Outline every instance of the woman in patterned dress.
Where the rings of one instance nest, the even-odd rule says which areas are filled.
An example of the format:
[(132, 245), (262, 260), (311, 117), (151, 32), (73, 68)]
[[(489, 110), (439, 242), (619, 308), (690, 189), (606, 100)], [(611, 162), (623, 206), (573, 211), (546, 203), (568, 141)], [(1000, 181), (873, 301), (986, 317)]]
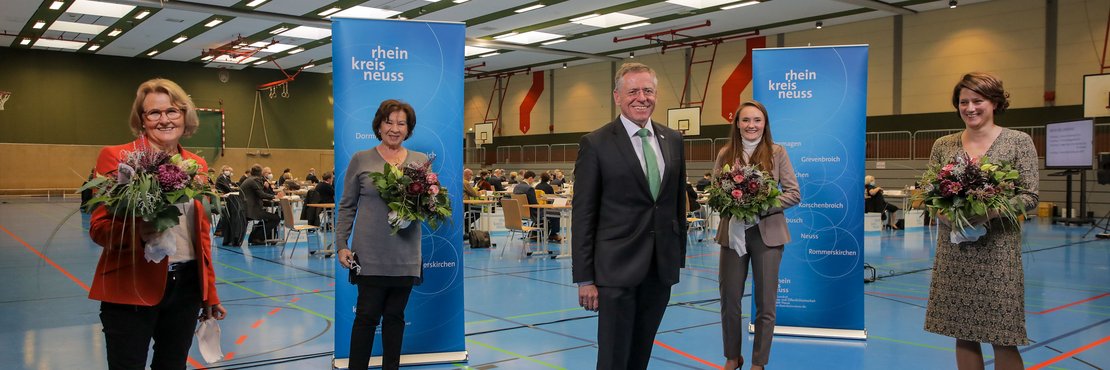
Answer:
[[(954, 244), (950, 241), (951, 223), (943, 216), (938, 216), (939, 226), (936, 253), (924, 330), (956, 338), (956, 361), (959, 369), (984, 369), (981, 343), (990, 343), (994, 349), (996, 369), (1023, 369), (1023, 362), (1016, 346), (1029, 344), (1025, 327), (1024, 284), (1021, 254), (1021, 225), (1003, 220), (993, 211), (989, 216), (971, 220), (973, 224), (986, 224), (987, 233), (975, 241)], [(1003, 113), (1010, 103), (1001, 80), (989, 74), (973, 72), (965, 75), (953, 90), (952, 103), (965, 124), (964, 131), (939, 138), (932, 147), (930, 165), (939, 165), (952, 161), (958, 154), (965, 153), (976, 159), (987, 156), (993, 161), (1005, 161), (1013, 164), (1020, 174), (1017, 184), (1020, 190), (1013, 202), (1021, 202), (1027, 211), (1036, 207), (1038, 200), (1038, 159), (1032, 139), (1028, 134), (995, 125), (994, 116)]]

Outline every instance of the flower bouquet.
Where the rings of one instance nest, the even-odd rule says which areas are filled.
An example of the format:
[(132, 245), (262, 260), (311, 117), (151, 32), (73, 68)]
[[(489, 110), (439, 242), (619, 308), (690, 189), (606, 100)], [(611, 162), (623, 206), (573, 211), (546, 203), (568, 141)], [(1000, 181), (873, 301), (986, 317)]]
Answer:
[(84, 206), (91, 210), (103, 204), (111, 215), (133, 222), (139, 217), (153, 229), (154, 235), (144, 235), (146, 259), (156, 263), (177, 251), (172, 235), (164, 232), (178, 224), (182, 212), (176, 204), (187, 204), (192, 200), (215, 200), (218, 208), (219, 197), (205, 180), (196, 176), (201, 166), (194, 160), (182, 158), (180, 154), (172, 155), (162, 152), (139, 150), (124, 153), (125, 157), (115, 170), (105, 175), (99, 175), (78, 190), (95, 189), (95, 196), (86, 202)]
[(386, 163), (382, 172), (369, 174), (382, 199), (386, 201), (390, 210), (388, 214), (388, 221), (392, 228), (391, 235), (395, 235), (400, 229), (408, 227), (412, 221), (428, 222), (430, 227), (436, 228), (439, 223), (451, 216), (452, 212), (447, 189), (442, 187), (438, 180), (438, 175), (432, 172), (430, 167), (436, 156), (432, 155), (427, 162), (420, 164), (411, 164), (403, 168), (399, 168)]
[(982, 219), (992, 212), (996, 212), (1002, 219), (1017, 224), (1018, 215), (1025, 215), (1025, 208), (1015, 200), (1020, 189), (1015, 182), (1020, 176), (1019, 172), (1006, 162), (993, 163), (987, 155), (977, 160), (964, 153), (959, 155), (952, 161), (942, 165), (933, 165), (926, 170), (918, 184), (922, 191), (915, 196), (915, 200), (920, 200), (934, 218), (938, 213), (948, 218), (952, 225), (951, 242), (956, 243), (974, 241), (987, 232), (984, 226), (973, 224), (972, 220), (977, 218)]
[(772, 208), (781, 206), (778, 196), (782, 194), (777, 182), (766, 172), (759, 169), (757, 165), (741, 165), (738, 160), (734, 166), (725, 165), (721, 172), (707, 188), (709, 206), (748, 224), (754, 224), (758, 222), (758, 215)]

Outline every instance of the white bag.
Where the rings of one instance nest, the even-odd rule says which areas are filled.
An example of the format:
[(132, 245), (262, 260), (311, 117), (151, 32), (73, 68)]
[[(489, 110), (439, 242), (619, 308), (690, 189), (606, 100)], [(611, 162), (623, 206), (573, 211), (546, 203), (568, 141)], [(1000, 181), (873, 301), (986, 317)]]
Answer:
[(205, 362), (209, 364), (222, 360), (224, 357), (220, 342), (221, 330), (216, 319), (211, 318), (206, 320), (201, 321), (199, 326), (195, 333), (198, 341), (198, 348)]
[(746, 230), (751, 227), (757, 224), (748, 224), (734, 217), (729, 220), (729, 248), (735, 250), (738, 256), (742, 257), (747, 254), (746, 245)]

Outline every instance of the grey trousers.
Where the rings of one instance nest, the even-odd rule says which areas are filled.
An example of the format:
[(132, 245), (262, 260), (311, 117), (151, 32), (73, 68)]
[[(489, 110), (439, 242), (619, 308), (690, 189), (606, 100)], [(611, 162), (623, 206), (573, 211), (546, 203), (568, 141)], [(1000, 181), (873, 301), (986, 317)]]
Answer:
[(747, 254), (740, 258), (734, 250), (725, 248), (721, 251), (719, 275), (724, 352), (725, 358), (734, 359), (741, 357), (742, 339), (745, 334), (742, 321), (742, 298), (744, 293), (749, 261), (753, 271), (753, 298), (756, 304), (756, 313), (753, 317), (755, 328), (751, 365), (764, 365), (768, 363), (775, 323), (779, 268), (783, 253), (783, 246), (769, 247), (764, 243), (757, 225), (746, 230)]

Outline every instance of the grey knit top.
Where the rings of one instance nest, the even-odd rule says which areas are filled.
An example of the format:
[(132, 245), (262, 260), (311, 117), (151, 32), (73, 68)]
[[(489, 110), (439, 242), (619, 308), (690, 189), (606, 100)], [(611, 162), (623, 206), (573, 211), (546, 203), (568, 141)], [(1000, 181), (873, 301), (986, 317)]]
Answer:
[[(352, 158), (346, 170), (343, 184), (344, 188), (342, 196), (337, 206), (336, 239), (337, 249), (350, 249), (355, 253), (362, 268), (360, 276), (408, 276), (419, 277), (421, 273), (421, 223), (414, 222), (394, 235), (390, 235), (391, 228), (387, 221), (389, 209), (371, 180), (368, 174), (382, 171), (386, 162), (376, 149), (371, 149), (356, 153)], [(425, 163), (428, 155), (409, 149), (402, 166), (414, 163)]]

